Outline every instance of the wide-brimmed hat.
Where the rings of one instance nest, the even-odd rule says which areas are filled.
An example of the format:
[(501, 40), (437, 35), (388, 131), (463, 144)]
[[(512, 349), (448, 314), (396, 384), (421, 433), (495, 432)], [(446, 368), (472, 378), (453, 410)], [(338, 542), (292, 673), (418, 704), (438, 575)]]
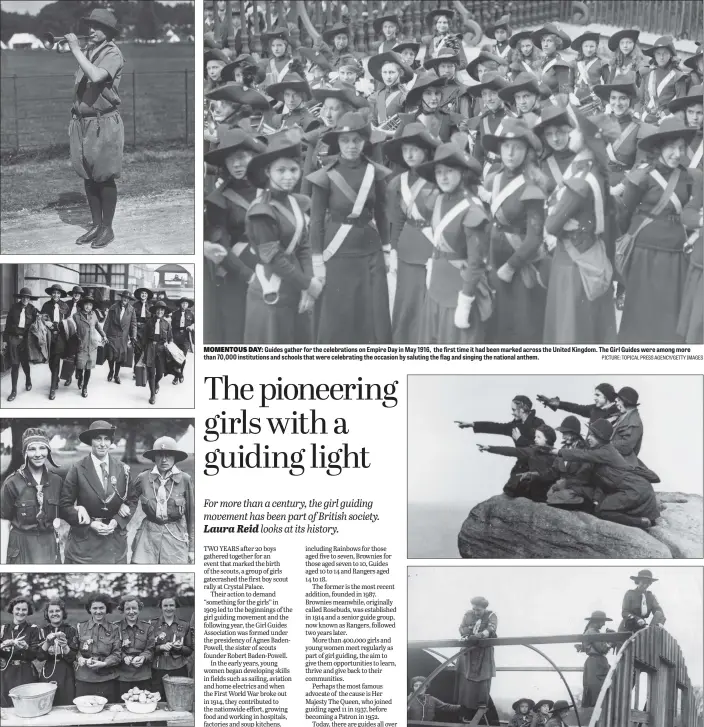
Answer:
[(237, 68), (244, 67), (255, 69), (254, 82), (259, 83), (263, 82), (266, 77), (266, 71), (258, 66), (256, 59), (251, 54), (241, 54), (236, 57), (234, 61), (227, 63), (221, 71), (220, 76), (221, 80), (226, 83), (230, 82), (234, 82), (234, 73)]
[(697, 70), (697, 60), (704, 55), (704, 50), (698, 42), (699, 47), (696, 53), (683, 61), (683, 65), (693, 70)]
[(588, 431), (590, 432), (600, 440), (604, 442), (609, 442), (613, 435), (613, 426), (607, 419), (598, 419), (587, 424)]
[(358, 76), (362, 76), (365, 72), (363, 64), (352, 54), (348, 53), (340, 58), (337, 67), (338, 71), (343, 68), (352, 69)]
[(160, 299), (154, 302), (150, 307), (150, 312), (154, 312), (157, 310), (162, 309), (167, 310), (168, 306), (164, 300)]
[(449, 47), (443, 47), (438, 52), (437, 56), (426, 60), (423, 65), (427, 69), (431, 69), (437, 72), (440, 64), (443, 63), (452, 63), (458, 66), (461, 64), (459, 52)]
[(636, 582), (640, 580), (646, 580), (652, 582), (658, 581), (658, 579), (654, 578), (651, 570), (647, 569), (643, 569), (638, 572), (637, 576), (630, 576), (630, 579)]
[(532, 32), (530, 37), (536, 47), (540, 48), (542, 37), (549, 34), (554, 35), (562, 41), (562, 48), (568, 48), (571, 44), (571, 40), (568, 34), (563, 31), (553, 23), (548, 23), (540, 28)]
[(401, 73), (398, 83), (406, 83), (412, 79), (414, 75), (413, 71), (403, 60), (399, 54), (393, 51), (389, 51), (371, 56), (368, 62), (367, 69), (370, 75), (376, 80), (382, 82), (381, 70), (385, 63), (393, 63), (399, 66)]
[(247, 179), (258, 188), (266, 188), (269, 180), (263, 172), (271, 163), (282, 157), (300, 161), (301, 152), (302, 131), (296, 127), (284, 129), (268, 136), (268, 144), (265, 150), (250, 160), (247, 169)]
[(431, 26), (435, 23), (437, 16), (446, 16), (451, 20), (454, 18), (455, 14), (454, 10), (447, 8), (435, 8), (428, 13), (425, 18), (425, 23)]
[(548, 704), (551, 710), (552, 710), (554, 704), (553, 700), (545, 699), (539, 701), (535, 704), (534, 709), (536, 712), (544, 705)]
[(600, 36), (598, 32), (590, 31), (586, 31), (571, 41), (571, 48), (579, 52), (582, 50), (582, 44), (587, 41), (592, 41), (596, 42), (598, 47), (600, 40)]
[(484, 33), (487, 37), (491, 39), (495, 39), (495, 30), (497, 29), (504, 28), (509, 36), (511, 35), (512, 31), (510, 24), (510, 15), (504, 15), (496, 21), (488, 25)]
[(501, 99), (508, 103), (512, 103), (517, 92), (524, 90), (530, 91), (538, 96), (545, 96), (545, 90), (541, 85), (538, 79), (534, 74), (525, 71), (518, 74), (512, 82), (499, 91), (499, 95)]
[(504, 66), (508, 65), (508, 61), (504, 58), (487, 51), (481, 50), (474, 59), (467, 64), (466, 69), (467, 73), (475, 80), (479, 81), (477, 73), (478, 64), (479, 65), (488, 61), (493, 61), (499, 66)]
[(314, 48), (300, 47), (299, 52), (302, 57), (307, 60), (313, 65), (319, 67), (327, 72), (331, 72), (333, 68), (331, 64), (324, 54)]
[(32, 444), (38, 443), (43, 445), (47, 448), (48, 452), (47, 458), (54, 467), (57, 467), (52, 455), (50, 440), (46, 431), (40, 428), (27, 428), (22, 435), (22, 452), (25, 457), (27, 448)]
[(673, 36), (668, 35), (659, 37), (652, 46), (644, 50), (643, 49), (643, 54), (653, 58), (656, 50), (663, 48), (669, 50), (673, 57), (676, 55)]
[(179, 307), (182, 302), (187, 302), (189, 307), (189, 308), (194, 306), (194, 300), (185, 296), (183, 296), (177, 301), (177, 305), (179, 305)]
[(625, 38), (629, 38), (635, 42), (637, 41), (641, 30), (635, 29), (622, 29), (611, 35), (608, 41), (608, 47), (613, 53), (617, 50), (621, 39)]
[(152, 449), (146, 451), (141, 455), (145, 458), (155, 461), (158, 455), (162, 455), (166, 454), (174, 456), (176, 463), (187, 459), (188, 453), (179, 448), (175, 440), (168, 436), (164, 436), (157, 439), (154, 443)]
[(378, 17), (373, 20), (373, 28), (376, 34), (380, 34), (382, 30), (383, 23), (387, 21), (395, 23), (400, 31), (401, 27), (401, 21), (398, 15), (394, 13), (392, 14), (388, 14)]
[(229, 82), (221, 86), (212, 90), (204, 95), (210, 100), (224, 100), (243, 105), (250, 105), (253, 109), (264, 110), (269, 110), (270, 104), (268, 98), (255, 89), (232, 82)]
[(38, 300), (40, 296), (34, 296), (31, 291), (29, 287), (23, 287), (19, 292), (14, 294), (14, 298), (20, 299), (27, 296), (30, 300)]
[(356, 132), (360, 134), (367, 140), (371, 140), (371, 125), (367, 117), (356, 111), (344, 113), (338, 120), (335, 127), (325, 132), (322, 137), (322, 142), (328, 144), (330, 154), (335, 154), (339, 152), (338, 138), (343, 133)]
[(573, 709), (573, 705), (569, 704), (566, 700), (557, 700), (554, 704), (552, 710), (551, 709), (552, 714), (564, 710), (569, 710)]
[(638, 393), (634, 388), (627, 386), (620, 388), (617, 393), (617, 397), (619, 398), (626, 404), (634, 407), (639, 405), (638, 402), (639, 397)]
[(514, 712), (518, 712), (520, 705), (524, 703), (528, 704), (530, 709), (534, 709), (535, 705), (534, 700), (527, 698), (522, 698), (513, 703), (512, 708)]
[(228, 64), (230, 60), (229, 56), (222, 49), (216, 48), (210, 48), (204, 52), (204, 67), (209, 61), (214, 60), (219, 61), (225, 64)]
[(115, 16), (110, 10), (102, 8), (97, 8), (92, 10), (89, 16), (85, 16), (81, 18), (81, 22), (88, 25), (94, 25), (98, 26), (102, 29), (107, 29), (113, 34), (117, 34), (117, 20)]
[(632, 100), (637, 98), (638, 91), (634, 82), (622, 81), (624, 82), (615, 82), (608, 84), (597, 84), (593, 86), (593, 92), (600, 98), (608, 102), (612, 91), (616, 91), (628, 95)]
[(147, 299), (150, 300), (155, 296), (152, 290), (145, 287), (140, 287), (142, 288), (137, 288), (134, 292), (134, 297), (138, 300), (142, 292), (147, 292)]
[(527, 39), (531, 39), (532, 31), (527, 30), (523, 30), (513, 34), (509, 38), (508, 42), (511, 48), (515, 48), (521, 40)]
[(700, 85), (697, 85), (690, 88), (686, 96), (674, 99), (668, 104), (668, 108), (674, 113), (676, 111), (685, 109), (690, 106), (698, 104), (704, 104), (704, 86)]
[(421, 43), (411, 40), (406, 40), (395, 45), (392, 49), (393, 52), (400, 54), (401, 50), (410, 49), (414, 50), (417, 56), (420, 49)]
[(564, 418), (560, 426), (555, 428), (556, 431), (563, 433), (572, 433), (576, 435), (581, 435), (581, 426), (579, 421), (576, 416), (570, 415)]
[(423, 178), (435, 183), (435, 167), (439, 164), (470, 171), (477, 177), (481, 177), (482, 171), (482, 166), (476, 159), (465, 152), (455, 142), (449, 142), (438, 145), (435, 151), (433, 159), (420, 165), (416, 169), (417, 173)]
[(349, 36), (351, 32), (350, 26), (342, 22), (338, 22), (328, 29), (322, 32), (322, 39), (327, 43), (333, 43), (335, 35), (341, 35), (343, 34)]
[(608, 165), (609, 160), (606, 149), (606, 144), (615, 142), (621, 132), (620, 126), (613, 116), (602, 114), (588, 116), (581, 112), (570, 109), (570, 114), (574, 126), (578, 127), (582, 133), (585, 145), (590, 149), (597, 158), (598, 162), (603, 166)]
[(312, 89), (313, 98), (318, 102), (323, 102), (327, 98), (336, 98), (345, 103), (355, 108), (366, 108), (370, 105), (367, 99), (356, 93), (355, 87), (338, 80), (328, 87), (316, 88)]
[(480, 96), (483, 89), (493, 89), (499, 91), (509, 85), (509, 81), (496, 71), (486, 71), (481, 82), (471, 86), (467, 89), (467, 93), (472, 96)]
[(307, 81), (298, 74), (299, 73), (287, 73), (280, 82), (268, 85), (266, 90), (268, 95), (278, 100), (282, 100), (282, 95), (286, 89), (294, 90), (303, 96), (305, 100), (312, 100), (311, 90)]
[(130, 291), (126, 289), (123, 289), (116, 293), (116, 297), (121, 298), (125, 297), (129, 299), (132, 299), (132, 295)]
[(262, 32), (261, 37), (261, 41), (264, 43), (268, 43), (276, 39), (280, 39), (288, 43), (290, 43), (288, 27), (278, 26), (270, 30)]
[(589, 621), (595, 621), (599, 620), (609, 622), (613, 621), (613, 619), (607, 617), (604, 611), (599, 610), (595, 610), (590, 617), (583, 619)]
[(434, 71), (430, 71), (420, 70), (417, 76), (415, 83), (406, 96), (406, 109), (421, 101), (424, 90), (430, 87), (443, 87), (447, 79), (439, 77)]
[(69, 295), (78, 294), (84, 295), (84, 291), (82, 287), (78, 285), (74, 285)]
[(83, 308), (84, 304), (88, 302), (93, 304), (95, 307), (96, 303), (95, 298), (91, 295), (84, 295), (80, 300), (76, 302), (76, 307)]
[(659, 127), (653, 127), (653, 131), (639, 140), (637, 144), (639, 149), (645, 151), (649, 151), (658, 146), (670, 140), (681, 138), (688, 144), (697, 134), (698, 130), (686, 126), (680, 119), (673, 117), (666, 117), (661, 123)]
[(535, 134), (539, 134), (545, 131), (548, 126), (568, 125), (572, 126), (569, 111), (566, 107), (558, 106), (551, 104), (541, 110), (540, 119), (538, 123), (532, 129)]
[(533, 149), (537, 152), (541, 151), (542, 146), (540, 141), (536, 135), (526, 124), (522, 119), (506, 118), (503, 121), (503, 129), (500, 135), (482, 135), (482, 144), (485, 151), (492, 152), (499, 154), (501, 143), (506, 140), (513, 139), (522, 139)]
[(90, 446), (92, 439), (98, 436), (108, 436), (114, 441), (116, 431), (116, 427), (103, 420), (98, 420), (91, 423), (88, 429), (79, 434), (79, 440)]
[(59, 292), (61, 295), (61, 297), (65, 297), (69, 295), (59, 284), (55, 283), (50, 286), (50, 287), (45, 289), (45, 293), (50, 296), (54, 292)]
[(414, 144), (431, 152), (433, 152), (440, 144), (439, 140), (428, 132), (426, 126), (420, 121), (405, 125), (398, 137), (386, 141), (383, 147), (385, 157), (392, 161), (405, 167), (406, 165), (403, 159), (402, 150), (403, 144)]
[(470, 599), (470, 604), (479, 606), (486, 609), (489, 605), (489, 600), (481, 596), (477, 596)]

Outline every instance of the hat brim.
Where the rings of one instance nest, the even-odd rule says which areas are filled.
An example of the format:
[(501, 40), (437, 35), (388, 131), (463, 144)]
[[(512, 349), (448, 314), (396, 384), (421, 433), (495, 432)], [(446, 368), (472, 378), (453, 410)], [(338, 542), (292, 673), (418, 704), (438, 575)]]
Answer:
[(551, 714), (555, 714), (556, 712), (560, 712), (566, 710), (570, 710), (574, 709), (573, 705), (567, 705), (565, 706), (555, 707), (551, 710)]
[(489, 25), (484, 32), (484, 35), (488, 38), (495, 40), (495, 31), (499, 29), (505, 29), (509, 37), (512, 33), (512, 29), (508, 22), (501, 22), (493, 25)]
[(413, 144), (425, 149), (431, 153), (436, 149), (440, 142), (426, 132), (420, 132), (410, 136), (394, 138), (385, 142), (383, 146), (384, 155), (391, 161), (406, 167), (408, 167), (403, 159), (402, 150), (403, 144)]
[(613, 619), (606, 617), (593, 617), (591, 616), (584, 619), (586, 621), (598, 620), (602, 620), (607, 622), (611, 622), (614, 620)]
[(615, 83), (611, 84), (594, 84), (592, 91), (601, 99), (608, 102), (612, 91), (616, 91), (626, 95), (633, 100), (637, 98), (637, 89), (634, 83), (630, 83), (618, 84)]
[(302, 47), (298, 49), (302, 57), (309, 61), (313, 65), (319, 67), (327, 72), (333, 71), (333, 67), (325, 57), (325, 56), (317, 52), (311, 48)]
[(248, 180), (258, 188), (264, 189), (268, 184), (264, 169), (278, 158), (285, 158), (294, 159), (300, 163), (301, 161), (302, 148), (300, 142), (286, 147), (276, 150), (262, 152), (256, 156), (249, 162), (246, 175)]
[(644, 151), (651, 151), (654, 147), (671, 140), (680, 138), (684, 139), (687, 144), (699, 133), (697, 129), (686, 128), (681, 129), (657, 132), (648, 135), (638, 141), (638, 148)]
[(526, 134), (509, 137), (505, 136), (489, 135), (482, 136), (482, 145), (485, 151), (493, 152), (500, 155), (500, 147), (502, 142), (509, 140), (513, 141), (518, 140), (523, 140), (527, 146), (537, 152), (541, 152), (542, 146), (540, 141), (533, 131), (529, 130)]
[(99, 20), (93, 19), (87, 16), (83, 16), (79, 21), (83, 24), (89, 26), (93, 25), (98, 27), (103, 30), (107, 30), (114, 36), (119, 35), (119, 31), (117, 26), (112, 26)]
[(409, 49), (414, 51), (417, 55), (420, 50), (421, 44), (417, 42), (411, 41), (405, 41), (398, 44), (392, 48), (392, 51), (400, 54), (401, 51)]
[(535, 703), (532, 699), (524, 698), (520, 699), (513, 703), (512, 708), (516, 713), (521, 704), (528, 704), (531, 710), (535, 708)]
[(482, 82), (468, 87), (466, 94), (467, 93), (472, 96), (481, 96), (482, 90), (487, 89), (495, 90), (498, 92), (507, 87), (508, 81), (499, 76), (496, 76), (487, 82)]
[(134, 296), (137, 297), (143, 292), (146, 292), (148, 295), (148, 300), (150, 300), (154, 297), (154, 293), (150, 289), (144, 288), (139, 288), (134, 291)]
[(683, 65), (693, 70), (697, 71), (697, 63), (698, 59), (704, 57), (704, 54), (701, 50), (692, 56), (691, 56), (683, 61)]
[(350, 29), (347, 25), (345, 28), (332, 28), (327, 30), (322, 33), (322, 38), (326, 43), (330, 43), (334, 42), (334, 38), (338, 35), (346, 35), (349, 39), (350, 35)]
[(389, 53), (396, 53), (393, 51), (374, 55), (369, 59), (367, 67), (368, 73), (377, 81), (382, 82), (381, 73), (381, 69), (385, 63), (393, 63), (399, 66), (401, 70), (401, 76), (398, 83), (408, 83), (415, 75), (412, 69), (403, 62), (392, 57)]
[[(564, 111), (557, 115), (544, 121), (541, 121), (532, 128), (533, 133), (538, 134), (543, 133), (548, 126), (572, 125), (570, 119), (569, 112), (565, 109)], [(558, 427), (555, 431), (559, 431)]]
[(575, 431), (577, 430), (567, 427), (555, 427), (555, 431), (557, 432), (564, 433), (570, 433), (575, 434), (581, 436), (581, 430), (579, 431)]
[(464, 157), (463, 153), (459, 149), (450, 156), (439, 159), (434, 159), (424, 163), (415, 168), (418, 175), (430, 182), (435, 183), (435, 167), (440, 164), (460, 169), (462, 171), (466, 171), (478, 177), (481, 177), (482, 171), (481, 165), (471, 156), (468, 162)]
[(569, 35), (558, 29), (550, 30), (543, 27), (531, 33), (530, 37), (533, 43), (537, 48), (541, 48), (541, 40), (544, 35), (554, 35), (561, 40), (563, 49), (568, 49), (571, 45), (572, 41)]
[(154, 462), (156, 460), (156, 456), (166, 454), (174, 456), (175, 462), (180, 462), (188, 458), (189, 455), (183, 450), (161, 449), (159, 450), (148, 450), (142, 454), (143, 457)]
[(268, 95), (280, 101), (282, 100), (280, 97), (286, 89), (294, 90), (304, 96), (304, 100), (308, 101), (312, 99), (312, 93), (308, 83), (305, 81), (300, 81), (298, 82), (282, 82), (269, 85), (266, 90)]
[(571, 41), (570, 47), (574, 50), (581, 51), (583, 42), (592, 41), (596, 42), (598, 47), (600, 40), (600, 34), (593, 32), (586, 32)]
[(643, 576), (631, 576), (630, 579), (637, 583), (639, 581), (657, 582), (659, 579), (651, 577)]
[(30, 299), (31, 300), (38, 300), (40, 296), (27, 295), (29, 294), (27, 294), (16, 293), (12, 295), (19, 300), (22, 298), (26, 297)]
[(194, 300), (188, 298), (182, 297), (182, 298), (178, 300), (178, 303), (179, 307), (182, 302), (186, 302), (189, 304), (189, 308), (194, 306)]
[(697, 104), (704, 105), (704, 95), (700, 95), (696, 96), (686, 96), (675, 99), (668, 104), (668, 108), (672, 111), (682, 110)]
[(111, 437), (114, 442), (115, 435), (115, 429), (114, 428), (110, 429), (97, 429), (87, 430), (79, 434), (79, 440), (85, 444), (90, 446), (93, 438), (100, 436), (107, 436)]
[[(588, 425), (587, 423), (587, 428), (588, 432), (592, 433), (596, 438), (603, 442), (609, 442), (611, 438), (607, 439), (604, 439), (602, 435), (598, 431), (593, 428), (593, 423), (589, 423)], [(596, 420), (599, 421), (601, 420)]]
[(48, 288), (44, 290), (46, 294), (50, 295), (54, 292), (60, 292), (61, 296), (62, 297), (66, 297), (71, 294), (66, 291), (60, 288)]
[(656, 51), (660, 49), (666, 49), (670, 52), (672, 56), (676, 56), (676, 51), (674, 46), (668, 45), (655, 45), (642, 51), (643, 55), (653, 58)]
[(440, 64), (449, 62), (460, 67), (461, 63), (458, 53), (454, 52), (452, 55), (443, 55), (434, 57), (426, 60), (423, 65), (426, 69), (437, 71)]
[(616, 52), (621, 39), (626, 38), (631, 38), (635, 44), (641, 31), (633, 29), (625, 29), (615, 33), (608, 39), (608, 47), (612, 52)]
[(421, 101), (423, 92), (428, 88), (434, 88), (442, 87), (445, 83), (445, 79), (439, 77), (428, 82), (419, 84), (417, 83), (411, 88), (406, 97), (406, 109)]
[(358, 96), (352, 89), (348, 90), (333, 88), (321, 88), (319, 89), (312, 89), (313, 98), (318, 102), (322, 102), (327, 98), (335, 98), (357, 109), (362, 108), (368, 108), (370, 103), (362, 96)]
[(516, 93), (526, 90), (535, 94), (541, 98), (544, 94), (537, 79), (532, 79), (518, 84), (508, 85), (499, 91), (499, 97), (504, 101), (508, 103), (512, 103)]
[(401, 30), (401, 23), (397, 15), (385, 15), (374, 20), (372, 25), (375, 32), (379, 35), (382, 31), (384, 22), (391, 22), (395, 23), (398, 29)]
[(508, 41), (510, 47), (515, 49), (519, 42), (523, 40), (531, 40), (532, 32), (530, 31), (520, 31), (511, 35)]
[(432, 25), (435, 21), (438, 16), (443, 16), (447, 17), (452, 20), (455, 16), (454, 10), (447, 8), (438, 8), (429, 12), (426, 16), (425, 20), (428, 25)]

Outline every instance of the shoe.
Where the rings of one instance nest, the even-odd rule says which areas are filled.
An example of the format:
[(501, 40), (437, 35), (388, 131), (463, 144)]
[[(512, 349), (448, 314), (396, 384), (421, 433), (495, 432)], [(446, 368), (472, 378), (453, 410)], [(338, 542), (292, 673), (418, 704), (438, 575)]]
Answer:
[(153, 395), (152, 395), (149, 400), (149, 404), (154, 405), (156, 401), (156, 397)]
[(113, 380), (113, 373), (114, 372), (110, 371), (107, 377), (107, 381), (110, 382)]
[(81, 245), (94, 241), (101, 229), (101, 225), (93, 225), (85, 234), (81, 236), (76, 240), (76, 244)]
[(185, 377), (181, 376), (179, 378), (179, 383), (184, 383), (184, 378)]
[(120, 380), (119, 376), (115, 376), (114, 381), (114, 383), (119, 385), (121, 384), (121, 380)]
[(50, 388), (49, 399), (50, 400), (54, 400), (56, 397), (56, 391), (53, 387), (51, 390)]
[(172, 383), (173, 385), (177, 385), (180, 383), (179, 379), (180, 378), (175, 376), (173, 379)]
[(105, 247), (115, 239), (114, 233), (111, 227), (105, 226), (101, 226), (100, 231), (91, 244), (91, 248), (96, 249)]
[(88, 396), (87, 388), (84, 387), (81, 392), (81, 396), (84, 398), (87, 398)]
[(17, 391), (14, 389), (13, 389), (7, 399), (8, 402), (10, 402), (14, 401), (17, 395)]
[(160, 385), (158, 384), (156, 384), (155, 391), (155, 393), (159, 393), (160, 387)]
[(31, 391), (32, 389), (32, 384), (31, 379), (27, 379), (26, 384), (26, 391)]
[(77, 386), (79, 389), (79, 390), (83, 388), (82, 385), (82, 377), (78, 377), (76, 381), (77, 381)]
[(74, 377), (69, 377), (69, 379), (64, 382), (64, 386), (67, 387), (71, 385), (73, 378)]

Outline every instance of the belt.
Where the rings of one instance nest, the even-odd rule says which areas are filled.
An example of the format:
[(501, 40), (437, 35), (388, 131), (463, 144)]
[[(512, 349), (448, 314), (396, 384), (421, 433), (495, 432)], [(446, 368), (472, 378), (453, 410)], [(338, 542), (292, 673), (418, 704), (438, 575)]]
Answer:
[(159, 525), (163, 525), (169, 522), (181, 522), (182, 518), (181, 516), (174, 518), (160, 519), (156, 518), (152, 518), (145, 516), (148, 521)]
[(97, 110), (93, 113), (82, 113), (78, 112), (75, 108), (71, 108), (71, 113), (74, 118), (100, 118), (117, 114), (119, 110), (116, 108), (103, 112)]
[(21, 660), (17, 659), (15, 660), (11, 660), (9, 663), (10, 665), (15, 666), (21, 666), (24, 662)]
[(429, 226), (429, 223), (424, 220), (420, 220), (412, 219), (407, 218), (405, 221), (405, 225), (413, 227), (418, 229), (422, 229)]
[(331, 221), (344, 224), (348, 224), (354, 227), (365, 227), (371, 224), (372, 220), (370, 216), (364, 216), (357, 218), (349, 218), (349, 217), (332, 213), (330, 216)]

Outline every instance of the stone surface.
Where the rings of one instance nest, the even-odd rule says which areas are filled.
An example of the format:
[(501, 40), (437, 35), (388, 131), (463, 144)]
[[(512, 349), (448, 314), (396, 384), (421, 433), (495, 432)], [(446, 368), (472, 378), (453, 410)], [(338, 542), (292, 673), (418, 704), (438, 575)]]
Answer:
[(631, 558), (635, 559), (701, 557), (702, 547), (702, 500), (700, 496), (677, 493), (663, 494), (661, 501), (665, 508), (656, 526), (647, 532), (638, 529), (605, 521), (584, 513), (564, 511), (521, 498), (512, 499), (502, 495), (490, 498), (474, 507), (465, 520), (458, 535), (458, 549), (462, 558)]

